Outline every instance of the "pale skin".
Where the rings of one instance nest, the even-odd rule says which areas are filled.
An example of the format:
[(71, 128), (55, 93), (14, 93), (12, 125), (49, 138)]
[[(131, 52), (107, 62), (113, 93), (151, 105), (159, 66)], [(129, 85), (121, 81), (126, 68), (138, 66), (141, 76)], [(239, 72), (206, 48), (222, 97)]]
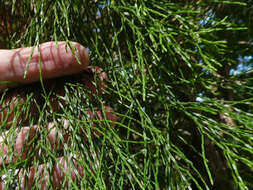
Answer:
[[(82, 81), (84, 84), (84, 88), (90, 89), (91, 93), (96, 93), (95, 87), (91, 81), (93, 80), (92, 73), (102, 70), (98, 68), (88, 66), (89, 62), (88, 54), (85, 48), (78, 43), (71, 42), (76, 56), (75, 57), (68, 46), (68, 49), (65, 42), (58, 42), (57, 46), (55, 42), (48, 42), (40, 45), (40, 52), (37, 47), (35, 48), (29, 47), (10, 50), (0, 50), (0, 81), (7, 81), (12, 83), (0, 84), (0, 99), (1, 97), (1, 92), (8, 88), (14, 88), (23, 84), (29, 84), (40, 80), (41, 74), (44, 82), (46, 83), (49, 78), (52, 81), (55, 77), (59, 77), (67, 75), (71, 75), (79, 73), (84, 70), (89, 71)], [(5, 134), (9, 132), (8, 130), (0, 135), (0, 165), (8, 164), (17, 160), (24, 160), (29, 149), (28, 145), (30, 139), (32, 139), (36, 133), (39, 126), (35, 125), (31, 127), (25, 126), (16, 132), (17, 136), (13, 145), (14, 150), (14, 156), (8, 158), (9, 151), (13, 151), (13, 150), (8, 150), (6, 143), (6, 135)], [(40, 189), (47, 189), (48, 178), (43, 177), (43, 168), (47, 165), (46, 163), (40, 166), (36, 172), (33, 167), (28, 174), (22, 178), (21, 189), (32, 188), (34, 180), (34, 176), (41, 176), (40, 185)], [(53, 184), (56, 187), (61, 187), (65, 176), (64, 170), (67, 169), (67, 161), (61, 157), (58, 158), (51, 175)], [(49, 131), (48, 138), (51, 145), (51, 150), (61, 149), (62, 145), (55, 146), (60, 132), (69, 146), (72, 143), (68, 141), (68, 135), (61, 131), (55, 129), (55, 123), (51, 122), (46, 126)], [(72, 171), (71, 177), (74, 181), (79, 175), (79, 178), (83, 176), (83, 169), (74, 160), (73, 163), (76, 167), (76, 171)], [(119, 119), (111, 112), (113, 111), (110, 107), (105, 106), (107, 120), (116, 121)], [(96, 117), (102, 120), (103, 118), (101, 112), (97, 111), (95, 117), (93, 112), (87, 111), (87, 113), (92, 118)], [(63, 120), (62, 123), (62, 129), (67, 129), (69, 124), (67, 120)], [(107, 75), (101, 71), (98, 76), (103, 80), (107, 80)], [(33, 52), (29, 65), (26, 69), (26, 64), (32, 52)], [(104, 86), (103, 84), (99, 84), (99, 93), (103, 90)], [(5, 111), (2, 107), (3, 114), (0, 118), (0, 126), (2, 121), (1, 117), (5, 117)], [(11, 122), (14, 116), (10, 113), (8, 120)], [(4, 182), (0, 182), (0, 190), (4, 188)], [(24, 78), (24, 73), (27, 68), (26, 78)], [(7, 102), (12, 99), (12, 95)], [(53, 105), (58, 103), (52, 102)], [(18, 103), (22, 104), (22, 100)], [(16, 104), (15, 100), (12, 104)], [(11, 124), (7, 127), (11, 128)], [(98, 134), (95, 130), (94, 134)], [(61, 90), (60, 93), (64, 93)]]
[[(37, 81), (40, 79), (40, 71), (39, 56), (41, 59), (41, 72), (44, 79), (48, 79), (71, 74), (77, 73), (81, 71), (87, 67), (89, 62), (87, 50), (84, 47), (77, 43), (72, 43), (73, 47), (77, 49), (75, 52), (77, 57), (80, 61), (80, 64), (77, 64), (76, 58), (68, 47), (66, 52), (66, 42), (58, 42), (58, 48), (56, 48), (56, 43), (52, 42), (48, 42), (40, 45), (40, 53), (37, 47), (33, 49), (32, 47), (23, 48), (12, 50), (0, 50), (0, 62), (1, 60), (0, 69), (0, 81), (7, 81), (19, 83), (29, 83)], [(26, 78), (24, 78), (24, 73), (26, 69), (26, 64), (32, 52), (33, 52), (28, 68)], [(9, 86), (7, 85), (0, 85), (0, 91)]]

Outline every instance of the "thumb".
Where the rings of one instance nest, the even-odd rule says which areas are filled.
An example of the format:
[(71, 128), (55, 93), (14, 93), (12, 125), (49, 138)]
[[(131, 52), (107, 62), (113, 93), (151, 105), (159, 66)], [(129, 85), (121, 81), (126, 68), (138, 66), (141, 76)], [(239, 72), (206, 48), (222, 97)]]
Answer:
[[(39, 81), (40, 77), (40, 71), (43, 79), (48, 79), (72, 74), (77, 73), (81, 71), (87, 67), (89, 61), (87, 52), (85, 48), (78, 43), (74, 42), (71, 42), (71, 46), (73, 46), (73, 51), (68, 47), (66, 42), (59, 42), (56, 46), (56, 42), (49, 42), (41, 44), (38, 49), (38, 47), (32, 47), (22, 48), (10, 50), (0, 50), (0, 58), (1, 62), (0, 67), (0, 91), (8, 87), (11, 87), (17, 85), (17, 83), (21, 83), (21, 84), (34, 82)], [(25, 79), (24, 77), (25, 71), (27, 71)], [(27, 64), (30, 59), (29, 66)], [(77, 63), (79, 59), (80, 64)], [(10, 84), (15, 82), (16, 84)]]

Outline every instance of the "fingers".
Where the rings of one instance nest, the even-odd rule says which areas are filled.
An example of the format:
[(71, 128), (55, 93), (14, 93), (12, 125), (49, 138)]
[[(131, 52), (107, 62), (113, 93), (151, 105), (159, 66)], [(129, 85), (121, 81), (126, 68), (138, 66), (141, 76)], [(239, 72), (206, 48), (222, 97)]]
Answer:
[[(39, 117), (39, 112), (36, 104), (42, 107), (45, 104), (44, 99), (41, 95), (42, 91), (40, 83), (34, 83), (17, 88), (9, 90), (4, 97), (4, 101), (0, 104), (0, 124), (4, 122), (7, 129), (11, 126), (14, 121), (18, 124), (21, 118), (23, 123), (26, 123), (26, 117), (20, 114), (18, 116), (16, 110), (20, 110), (23, 106), (22, 105), (29, 100), (28, 97), (31, 92), (33, 93), (33, 97), (34, 101), (29, 101), (29, 103), (23, 111), (27, 115), (28, 112), (32, 114), (32, 117), (37, 118)], [(65, 90), (64, 86), (66, 82), (77, 83), (81, 83), (86, 90), (87, 88), (87, 92), (90, 97), (94, 95), (102, 94), (105, 88), (105, 82), (108, 78), (105, 72), (103, 72), (101, 68), (95, 67), (90, 66), (79, 74), (74, 75), (61, 78), (47, 80), (44, 83), (45, 90), (48, 92), (53, 92), (50, 98), (50, 103), (54, 112), (57, 112), (59, 109), (59, 104), (65, 105), (65, 102), (56, 98), (56, 95), (65, 96)], [(94, 76), (97, 75), (100, 80), (95, 82), (99, 85), (95, 85)]]
[[(0, 163), (5, 164), (19, 160), (23, 160), (27, 158), (28, 153), (31, 149), (31, 144), (34, 144), (34, 139), (39, 137), (38, 134), (41, 130), (40, 131), (41, 127), (37, 126), (31, 127), (23, 127), (20, 131), (16, 131), (17, 136), (13, 140), (8, 142), (13, 142), (11, 147), (9, 143), (7, 147), (8, 140), (3, 135), (0, 139), (0, 155), (4, 155), (0, 159)], [(88, 67), (86, 71), (81, 75), (77, 75), (77, 77), (73, 77), (78, 81), (84, 84), (84, 88), (90, 90), (90, 97), (94, 94), (102, 93), (105, 87), (105, 83), (102, 81), (107, 79), (107, 75), (98, 68), (94, 67)], [(63, 144), (71, 145), (68, 130), (69, 125), (68, 121), (64, 121), (63, 126), (61, 127), (57, 127), (51, 122), (47, 128), (48, 130), (48, 136), (47, 136), (51, 146), (51, 150), (59, 150), (63, 148)], [(60, 187), (62, 183), (66, 180), (64, 178), (66, 167), (69, 167), (66, 161), (61, 161), (59, 157), (61, 163), (64, 167), (57, 165), (58, 163), (54, 166), (53, 174), (52, 178), (54, 186)], [(44, 176), (43, 171), (44, 173), (43, 167), (44, 168), (48, 165), (44, 164), (37, 170), (31, 168), (30, 172), (26, 175), (29, 177), (24, 178), (22, 183), (25, 188), (25, 184), (31, 187), (34, 181), (34, 177), (39, 175)], [(48, 80), (45, 84), (46, 88), (50, 90), (55, 88), (55, 93), (65, 96), (64, 85), (59, 85), (53, 80)], [(28, 97), (26, 96), (21, 97), (13, 101), (13, 97), (17, 96), (19, 93), (17, 92), (12, 94), (12, 95), (6, 103), (10, 102), (10, 106), (14, 107), (20, 105), (24, 103)], [(107, 120), (116, 121), (119, 119), (112, 113), (112, 109), (109, 107), (105, 107), (105, 116)], [(98, 111), (94, 113), (88, 110), (87, 113), (92, 119), (103, 120), (103, 113)], [(47, 184), (49, 179), (41, 177), (42, 180), (40, 182), (42, 189), (47, 189)], [(97, 74), (100, 79), (102, 79), (97, 86), (93, 83), (94, 79), (94, 72), (100, 72)], [(58, 107), (58, 101), (51, 100), (54, 111), (57, 111)], [(78, 172), (73, 172), (82, 176), (83, 171), (80, 166), (76, 165)], [(14, 119), (14, 112), (8, 111), (10, 118)], [(3, 108), (2, 109), (0, 104), (0, 109), (2, 113), (6, 113)], [(83, 135), (84, 140), (87, 140), (87, 136)], [(97, 134), (100, 135), (97, 131), (92, 131)], [(31, 107), (30, 111), (37, 112), (32, 109)], [(44, 105), (42, 104), (44, 103), (39, 100), (40, 104)], [(1, 125), (1, 113), (0, 115), (0, 123)], [(24, 88), (21, 89), (23, 92)], [(3, 119), (7, 117), (2, 117)], [(36, 152), (38, 151), (32, 150)]]
[[(43, 131), (47, 131), (47, 137), (51, 147), (50, 146), (51, 151), (57, 151), (62, 149), (64, 143), (70, 146), (72, 142), (69, 140), (70, 134), (69, 126), (70, 124), (68, 120), (64, 120), (62, 124), (49, 123), (46, 129), (41, 126), (35, 125), (31, 127), (22, 127), (21, 130), (10, 131), (4, 132), (0, 138), (0, 165), (4, 164), (8, 164), (14, 162), (26, 159), (28, 150), (31, 150), (31, 146), (34, 140), (38, 141), (40, 136), (39, 134), (43, 133)], [(92, 120), (96, 120), (102, 124), (105, 119), (112, 123), (117, 122), (118, 118), (113, 112), (112, 108), (105, 106), (105, 118), (102, 115), (101, 111), (97, 111), (93, 113), (90, 111), (86, 112)], [(87, 141), (88, 139), (81, 128), (80, 131), (84, 140)], [(100, 135), (95, 129), (93, 133)], [(96, 122), (91, 125), (96, 126)], [(36, 152), (33, 147), (33, 152)]]
[[(38, 185), (41, 189), (48, 189), (48, 183), (51, 179), (53, 186), (59, 188), (63, 186), (67, 186), (67, 184), (65, 176), (71, 174), (72, 181), (74, 181), (78, 178), (83, 177), (83, 169), (74, 159), (72, 165), (68, 162), (62, 157), (57, 159), (57, 160), (50, 175), (46, 174), (45, 171), (48, 166), (47, 164), (43, 164), (35, 168), (34, 167), (30, 168), (27, 174), (22, 173), (23, 170), (21, 169), (20, 175), (22, 179), (21, 184), (21, 189), (31, 189), (35, 180)], [(14, 141), (6, 138), (9, 135), (2, 135), (0, 138), (0, 155), (3, 155), (0, 159), (0, 165), (18, 161), (26, 159), (27, 154), (30, 149), (31, 152), (31, 147), (32, 142), (36, 136), (36, 134), (40, 133), (39, 126), (36, 125), (31, 127), (23, 127), (19, 132), (16, 130), (17, 137)], [(70, 136), (68, 132), (69, 125), (69, 121), (65, 120), (63, 124), (62, 128), (58, 127), (53, 123), (49, 123), (46, 131), (48, 131), (48, 135), (47, 137), (50, 143), (51, 147), (51, 151), (56, 151), (63, 149), (63, 143), (71, 146)], [(118, 117), (113, 114), (113, 109), (105, 105), (105, 115), (106, 119), (111, 121), (112, 123), (117, 121)], [(88, 111), (90, 118), (98, 120), (104, 120), (101, 112), (97, 111), (94, 113)], [(0, 190), (4, 188), (4, 183), (0, 183)], [(35, 157), (39, 151), (33, 148), (32, 152), (36, 152)], [(83, 139), (87, 141), (88, 139), (83, 133)], [(98, 131), (94, 130), (93, 132), (100, 136)], [(7, 141), (9, 143), (14, 142), (14, 145), (6, 144)], [(94, 127), (97, 124), (93, 123)]]
[[(67, 189), (67, 188), (69, 181), (65, 179), (71, 179), (73, 183), (74, 182), (78, 182), (84, 175), (84, 170), (82, 166), (76, 161), (75, 156), (68, 160), (66, 158), (62, 157), (56, 159), (54, 164), (53, 166), (49, 166), (49, 164), (42, 164), (36, 167), (31, 167), (28, 171), (24, 171), (22, 168), (20, 171), (16, 171), (20, 178), (20, 187), (19, 187), (21, 190), (28, 189), (28, 190), (33, 189), (39, 189), (44, 190), (49, 189), (49, 182), (51, 181), (54, 189), (62, 188)], [(0, 190), (4, 189), (5, 184), (3, 180), (1, 183), (0, 181)]]
[[(29, 47), (11, 50), (0, 50), (0, 58), (1, 62), (0, 67), (0, 81), (7, 81), (21, 84), (34, 82), (39, 81), (40, 77), (40, 65), (41, 67), (41, 72), (43, 79), (49, 79), (61, 76), (68, 75), (80, 72), (87, 67), (89, 61), (88, 58), (88, 54), (85, 48), (79, 44), (74, 42), (70, 42), (74, 49), (73, 48), (73, 54), (71, 50), (67, 45), (66, 42), (58, 42), (58, 48), (55, 42), (48, 42), (40, 45), (39, 51), (38, 48)], [(17, 84), (0, 84), (0, 91), (8, 87), (10, 87)], [(30, 61), (28, 68), (27, 63), (31, 54), (32, 54)], [(26, 78), (24, 78), (24, 74), (27, 68), (27, 73)], [(80, 62), (80, 64), (77, 63), (77, 58)], [(41, 65), (39, 64), (41, 59)]]
[[(66, 181), (64, 185), (63, 183), (66, 175), (67, 176), (71, 178), (74, 183), (78, 177), (80, 178), (84, 176), (83, 172), (83, 168), (74, 160), (72, 162), (68, 161), (62, 157), (57, 159), (53, 167), (53, 171), (50, 175), (52, 178), (52, 183), (55, 189), (56, 188), (60, 188), (67, 187), (68, 183)], [(36, 172), (35, 168), (31, 168), (28, 174), (23, 175), (21, 183), (21, 189), (27, 189), (25, 188), (31, 189), (34, 182), (38, 180), (38, 182), (37, 186), (44, 190), (48, 189), (48, 182), (50, 181), (49, 177), (50, 178), (48, 174), (46, 174), (45, 170), (46, 170), (50, 167), (46, 164), (43, 164), (38, 167)], [(35, 176), (37, 176), (37, 180), (35, 180)], [(74, 165), (71, 168), (70, 165)]]
[[(39, 127), (36, 125), (32, 127), (24, 127), (20, 130), (10, 131), (5, 132), (0, 138), (0, 155), (3, 155), (0, 159), (0, 164), (4, 163), (7, 164), (11, 162), (15, 162), (17, 159), (24, 160), (26, 157), (27, 151), (31, 148), (29, 145), (32, 140), (37, 132)], [(84, 84), (84, 88), (90, 89), (91, 95), (98, 92), (102, 92), (103, 82), (100, 82), (99, 91), (92, 81), (94, 80), (94, 72), (99, 72), (97, 74), (102, 81), (107, 79), (107, 75), (100, 69), (95, 67), (89, 67), (83, 75), (82, 73), (82, 77), (76, 77)], [(6, 119), (6, 116), (10, 121), (15, 120), (19, 120), (19, 117), (15, 116), (14, 115), (15, 110), (18, 110), (26, 100), (26, 96), (17, 97), (18, 91), (13, 90), (11, 94), (5, 103), (5, 104), (10, 104), (5, 106), (9, 109), (1, 109), (4, 111), (1, 111), (2, 119)], [(56, 130), (54, 123), (50, 123), (46, 130), (49, 131), (48, 136), (51, 146), (51, 151), (57, 148), (55, 142), (60, 142), (58, 137), (62, 136), (64, 138), (60, 143), (68, 142), (69, 133), (67, 133), (68, 125), (68, 121), (65, 121), (61, 130)], [(113, 110), (109, 107), (105, 105), (105, 116), (107, 120), (116, 121), (118, 120), (117, 116), (113, 114)], [(55, 84), (57, 93), (63, 96), (65, 95), (64, 86), (60, 86), (51, 81), (51, 85), (49, 82), (47, 86), (50, 90)], [(103, 116), (102, 112), (98, 111), (94, 113), (91, 111), (87, 111), (87, 113), (91, 119), (103, 120)], [(36, 116), (36, 106), (33, 102), (29, 110)], [(51, 103), (55, 112), (58, 108), (58, 102), (54, 102), (56, 101), (52, 99)], [(4, 142), (12, 142), (12, 145), (8, 145)], [(14, 138), (15, 139), (6, 139), (7, 136)], [(16, 135), (7, 135), (8, 133), (12, 133)], [(93, 132), (98, 135), (100, 134), (96, 131)], [(8, 155), (11, 155), (11, 159), (8, 159)], [(58, 149), (62, 147), (62, 143), (58, 148)], [(10, 154), (11, 150), (15, 154)], [(82, 138), (87, 139), (85, 136)], [(37, 116), (40, 114), (38, 112)]]

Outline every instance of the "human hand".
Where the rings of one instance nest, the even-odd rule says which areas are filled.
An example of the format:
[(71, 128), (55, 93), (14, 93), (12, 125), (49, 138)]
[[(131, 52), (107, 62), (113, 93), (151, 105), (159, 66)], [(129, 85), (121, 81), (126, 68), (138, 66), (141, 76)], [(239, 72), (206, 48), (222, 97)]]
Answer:
[[(52, 90), (59, 95), (65, 96), (64, 85), (57, 83), (55, 77), (76, 74), (76, 82), (82, 83), (84, 88), (90, 91), (90, 97), (94, 94), (101, 93), (105, 87), (104, 82), (100, 82), (97, 88), (93, 83), (95, 72), (101, 80), (107, 80), (107, 75), (100, 68), (88, 66), (88, 54), (84, 47), (77, 43), (71, 43), (75, 50), (76, 58), (68, 47), (66, 50), (66, 42), (58, 42), (58, 49), (55, 42), (49, 42), (40, 45), (40, 52), (35, 48), (28, 67), (26, 69), (26, 64), (34, 48), (23, 48), (12, 50), (0, 50), (0, 81), (8, 81), (8, 83), (0, 84), (0, 91), (4, 91), (5, 88), (18, 86), (39, 81), (41, 76), (45, 81), (43, 83), (46, 90)], [(5, 96), (1, 95), (6, 99), (0, 106), (1, 113), (0, 118), (0, 125), (5, 126), (0, 137), (0, 166), (22, 161), (26, 159), (28, 151), (31, 151), (31, 144), (40, 131), (41, 125), (36, 125), (23, 127), (13, 130), (13, 127), (26, 122), (24, 118), (16, 115), (12, 109), (16, 106), (24, 103), (27, 97), (23, 96), (16, 98), (21, 91), (33, 85), (26, 85), (15, 89), (9, 90)], [(32, 166), (27, 174), (22, 173), (22, 166), (19, 172), (22, 176), (20, 188), (23, 189), (27, 188), (31, 189), (35, 176), (40, 176), (39, 184), (41, 189), (47, 189), (48, 181), (52, 181), (54, 187), (58, 187), (66, 186), (67, 183), (63, 184), (65, 175), (69, 172), (67, 161), (62, 157), (55, 159), (55, 164), (51, 173), (52, 179), (48, 179), (43, 172), (48, 163), (37, 166), (37, 170)], [(68, 130), (69, 122), (68, 120), (61, 121), (62, 127), (56, 127), (60, 123), (49, 122), (47, 127), (48, 133), (48, 139), (51, 145), (51, 151), (63, 149), (63, 144), (65, 143), (70, 146)], [(71, 177), (74, 182), (79, 174), (79, 178), (83, 176), (83, 168), (74, 160), (72, 164), (76, 167), (71, 173)], [(118, 118), (112, 112), (110, 107), (104, 106), (106, 119), (116, 122)], [(96, 118), (103, 121), (102, 111), (85, 111), (90, 118)], [(40, 116), (35, 104), (31, 104), (29, 110), (33, 113), (36, 118)], [(59, 108), (58, 102), (53, 99), (49, 99), (53, 110), (57, 112)], [(11, 132), (15, 132), (15, 138), (10, 140), (7, 134)], [(39, 106), (43, 106), (44, 102), (41, 101), (42, 97), (37, 97)], [(64, 142), (59, 143), (59, 136), (63, 136)], [(4, 182), (1, 183), (0, 190), (4, 187)], [(27, 69), (26, 78), (24, 78), (24, 74)], [(84, 134), (82, 139), (88, 139)], [(59, 103), (64, 105), (64, 100)], [(37, 152), (33, 155), (40, 156)], [(79, 58), (80, 64), (76, 63)], [(96, 130), (94, 134), (99, 134)], [(7, 145), (6, 142), (13, 143)]]

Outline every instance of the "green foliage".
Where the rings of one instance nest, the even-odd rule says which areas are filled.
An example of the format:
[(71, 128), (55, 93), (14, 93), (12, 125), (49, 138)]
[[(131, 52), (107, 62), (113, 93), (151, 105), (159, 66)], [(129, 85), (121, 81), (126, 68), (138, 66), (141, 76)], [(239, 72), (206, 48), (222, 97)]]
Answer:
[[(252, 55), (251, 31), (246, 28), (251, 25), (248, 19), (253, 5), (251, 0), (246, 3), (231, 1), (193, 1), (143, 0), (138, 1), (128, 0), (107, 1), (59, 0), (26, 0), (22, 1), (3, 1), (0, 10), (1, 16), (6, 19), (1, 27), (3, 34), (0, 38), (0, 45), (11, 48), (35, 45), (48, 41), (76, 41), (89, 48), (90, 64), (101, 67), (108, 74), (109, 80), (105, 94), (89, 98), (87, 90), (77, 83), (65, 82), (66, 95), (62, 97), (58, 95), (58, 100), (64, 100), (66, 105), (62, 106), (60, 112), (54, 112), (48, 98), (54, 94), (44, 91), (39, 91), (44, 102), (42, 107), (38, 106), (40, 113), (39, 118), (34, 118), (28, 108), (31, 102), (37, 105), (35, 92), (31, 90), (21, 90), (27, 97), (25, 103), (16, 105), (15, 118), (25, 113), (21, 123), (15, 122), (7, 134), (10, 139), (10, 148), (16, 137), (15, 129), (21, 130), (21, 124), (32, 125), (36, 123), (45, 126), (52, 120), (58, 128), (62, 128), (62, 119), (68, 119), (71, 124), (68, 130), (72, 144), (69, 148), (65, 142), (63, 151), (51, 151), (47, 136), (48, 130), (44, 127), (39, 128), (39, 133), (31, 143), (31, 149), (26, 160), (2, 166), (0, 175), (7, 174), (6, 180), (8, 185), (19, 178), (14, 170), (23, 168), (26, 173), (33, 164), (36, 168), (39, 164), (48, 163), (46, 172), (49, 177), (58, 156), (64, 156), (71, 168), (75, 159), (84, 169), (84, 177), (72, 182), (70, 174), (65, 177), (69, 182), (69, 189), (200, 189), (253, 189), (253, 122), (252, 69), (233, 76), (229, 72), (240, 64), (239, 56)], [(110, 121), (88, 120), (86, 110), (104, 109), (104, 104), (112, 107), (120, 120), (114, 124)], [(91, 138), (94, 128), (102, 135), (97, 138)], [(2, 121), (0, 130), (2, 134), (6, 131), (6, 122)], [(84, 130), (89, 141), (84, 141), (80, 130)], [(246, 11), (244, 16), (234, 16), (241, 10)], [(244, 34), (243, 40), (249, 44), (242, 43), (239, 34)], [(3, 93), (0, 104), (4, 102), (5, 93)], [(35, 157), (35, 150), (39, 150), (39, 157)], [(38, 175), (34, 184), (41, 179)], [(65, 141), (62, 136), (59, 141)]]

